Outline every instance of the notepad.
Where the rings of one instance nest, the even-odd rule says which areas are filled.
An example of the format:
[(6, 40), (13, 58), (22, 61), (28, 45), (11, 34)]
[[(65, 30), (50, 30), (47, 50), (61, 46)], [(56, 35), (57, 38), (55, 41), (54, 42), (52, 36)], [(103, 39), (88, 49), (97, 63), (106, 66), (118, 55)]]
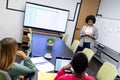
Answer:
[(56, 76), (56, 73), (50, 73), (42, 72), (38, 72), (38, 80), (54, 80), (55, 76)]
[(48, 61), (43, 57), (32, 57), (34, 58), (30, 58), (33, 63), (34, 65), (35, 63), (35, 66), (39, 72), (40, 71), (45, 72), (54, 71), (54, 65)]

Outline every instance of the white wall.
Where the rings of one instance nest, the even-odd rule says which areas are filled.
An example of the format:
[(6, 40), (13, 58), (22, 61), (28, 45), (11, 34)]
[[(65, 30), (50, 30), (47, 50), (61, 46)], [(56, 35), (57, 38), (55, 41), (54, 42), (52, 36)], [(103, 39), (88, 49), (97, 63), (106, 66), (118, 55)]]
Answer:
[[(6, 5), (7, 1), (8, 1), (8, 8), (13, 9), (19, 10), (23, 10), (24, 11), (25, 7), (25, 4), (26, 0), (21, 0), (23, 1), (19, 0), (0, 0), (0, 39), (1, 39), (5, 37), (12, 37), (16, 39), (19, 43), (21, 43), (22, 37), (23, 22), (24, 12), (21, 12), (17, 11), (10, 10), (6, 9)], [(77, 3), (79, 2), (79, 3), (81, 2), (81, 0), (28, 0), (26, 1), (33, 2), (39, 4), (55, 7), (65, 9), (70, 10), (70, 12), (69, 19), (72, 20), (73, 20), (76, 7)], [(68, 21), (66, 32), (66, 34), (69, 34), (69, 38), (67, 42), (67, 45), (70, 46), (72, 39), (73, 35), (76, 22), (78, 11), (80, 6), (80, 4), (79, 4), (79, 7), (78, 5), (77, 8), (77, 14), (76, 12), (75, 16), (76, 14), (75, 19), (74, 21)]]
[(97, 18), (99, 19), (96, 23), (96, 27), (98, 24), (99, 37), (98, 41), (108, 47), (118, 52), (119, 54), (120, 50), (118, 47), (120, 45), (118, 44), (120, 40), (119, 37), (117, 40), (115, 37), (119, 36), (120, 30), (119, 31), (120, 27), (120, 9), (119, 11), (120, 7), (120, 0), (108, 0), (110, 1), (106, 0), (101, 0), (100, 6), (98, 12), (98, 14), (101, 14), (102, 16), (101, 18)]
[[(101, 0), (100, 6), (98, 12), (98, 14), (101, 14), (103, 16), (100, 18), (106, 19), (107, 21), (107, 19), (111, 21), (112, 25), (116, 25), (114, 26), (112, 27), (115, 27), (120, 27), (119, 25), (113, 23), (116, 23), (113, 21), (118, 20), (115, 22), (120, 22), (120, 9), (119, 11), (120, 7), (120, 0)], [(118, 74), (120, 77), (120, 59), (117, 60), (119, 61), (117, 65), (115, 65), (117, 63), (113, 62), (115, 61), (111, 59), (110, 61), (110, 58), (105, 56), (104, 54), (103, 56), (100, 57), (104, 59), (104, 61), (108, 61), (112, 63), (116, 66), (118, 70)], [(110, 30), (112, 31), (113, 32), (114, 32), (115, 28)], [(112, 35), (109, 35), (109, 38), (113, 38), (112, 37)], [(119, 37), (118, 33), (116, 37), (116, 38)], [(110, 41), (114, 43), (115, 43), (114, 39), (113, 41)], [(118, 28), (116, 29), (118, 32), (119, 28)], [(116, 33), (109, 33), (111, 34), (115, 34)], [(118, 45), (119, 47), (119, 42), (117, 43)], [(119, 55), (120, 55), (119, 53), (118, 57), (120, 57)], [(116, 44), (115, 48), (117, 46)], [(115, 55), (117, 54), (112, 54)], [(111, 27), (113, 26), (109, 26)], [(110, 40), (112, 39), (108, 39)], [(110, 42), (109, 44), (111, 44)]]
[(22, 30), (23, 18), (23, 14), (25, 13), (17, 12), (9, 10), (6, 9), (6, 0), (0, 0), (0, 39), (1, 39), (5, 37), (11, 37), (15, 38), (18, 42), (21, 42)]
[(102, 17), (116, 19), (120, 19), (120, 0), (101, 0), (100, 6), (98, 12), (98, 14), (102, 14)]

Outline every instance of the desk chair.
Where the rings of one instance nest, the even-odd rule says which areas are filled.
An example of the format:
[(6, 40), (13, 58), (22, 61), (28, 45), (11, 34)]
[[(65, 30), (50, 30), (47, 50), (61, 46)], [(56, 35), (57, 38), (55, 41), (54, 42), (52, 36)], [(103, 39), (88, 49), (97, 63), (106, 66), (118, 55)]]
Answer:
[(74, 40), (71, 46), (70, 45), (70, 49), (71, 49), (73, 53), (75, 53), (79, 44), (79, 40)]
[(82, 52), (84, 52), (86, 55), (88, 59), (88, 63), (90, 61), (94, 54), (93, 50), (92, 50), (88, 48), (84, 48)]
[(98, 80), (114, 80), (117, 75), (117, 71), (116, 67), (112, 64), (108, 62), (104, 62), (102, 66), (100, 68), (98, 72), (96, 77), (97, 79)]
[(0, 70), (0, 80), (11, 80), (11, 79), (9, 75), (6, 71)]
[(69, 36), (68, 34), (65, 34), (62, 39), (66, 44), (66, 42)]
[(33, 29), (29, 28), (30, 33), (27, 34), (29, 35), (27, 35), (29, 39), (28, 45), (29, 47), (27, 50), (27, 56), (29, 56), (32, 51), (31, 52), (32, 42), (32, 30)]

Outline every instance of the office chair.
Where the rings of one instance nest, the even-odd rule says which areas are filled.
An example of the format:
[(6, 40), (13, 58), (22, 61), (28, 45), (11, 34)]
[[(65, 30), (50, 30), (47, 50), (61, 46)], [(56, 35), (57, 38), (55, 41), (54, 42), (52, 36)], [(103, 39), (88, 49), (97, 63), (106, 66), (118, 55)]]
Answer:
[(84, 48), (82, 52), (84, 52), (86, 55), (88, 59), (88, 63), (90, 61), (94, 54), (93, 50), (92, 50), (88, 48)]
[(112, 64), (108, 62), (104, 62), (102, 66), (100, 68), (98, 72), (96, 77), (97, 79), (98, 80), (114, 80), (117, 75), (117, 71), (116, 67)]
[(30, 55), (32, 51), (31, 52), (32, 42), (32, 30), (33, 29), (29, 28), (30, 33), (27, 34), (29, 35), (27, 35), (29, 39), (28, 46), (30, 47), (26, 50), (27, 52), (27, 56), (31, 56)]
[(0, 70), (0, 80), (11, 80), (11, 79), (9, 75), (6, 71)]
[(71, 49), (73, 53), (75, 53), (79, 44), (79, 40), (74, 40), (71, 46), (70, 45), (70, 49)]
[(66, 43), (67, 40), (69, 36), (70, 35), (66, 34), (62, 37), (62, 40)]

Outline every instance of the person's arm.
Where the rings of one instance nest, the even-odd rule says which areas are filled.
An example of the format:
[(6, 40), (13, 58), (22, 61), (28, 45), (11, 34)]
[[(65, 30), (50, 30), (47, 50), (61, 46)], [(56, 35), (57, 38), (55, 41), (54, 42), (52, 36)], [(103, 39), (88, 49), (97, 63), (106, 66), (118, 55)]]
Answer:
[(96, 41), (97, 38), (98, 40), (98, 30), (95, 26), (94, 34), (93, 35)]
[(62, 69), (58, 71), (56, 77), (55, 76), (54, 80), (58, 80), (60, 76), (65, 75), (65, 71)]
[(87, 36), (95, 40), (95, 36), (85, 34), (85, 36)]
[(21, 57), (24, 61), (23, 65), (19, 64), (17, 64), (15, 65), (16, 69), (17, 71), (18, 69), (18, 72), (21, 72), (17, 74), (21, 74), (26, 75), (26, 73), (31, 73), (35, 71), (35, 66), (32, 62), (29, 57), (27, 57), (23, 51), (17, 51), (17, 53), (16, 54)]
[(85, 37), (84, 31), (86, 27), (87, 26), (83, 26), (83, 27), (80, 33), (80, 37)]
[(71, 64), (69, 64), (65, 66), (59, 71), (58, 72), (55, 78), (53, 79), (55, 80), (59, 80), (59, 76), (60, 77), (63, 75), (65, 75), (65, 70), (70, 70), (71, 66)]
[[(25, 76), (25, 78), (31, 76), (35, 70), (35, 66), (31, 63), (30, 59), (26, 57), (26, 59), (24, 61), (28, 63), (26, 65), (18, 64), (18, 63), (14, 63), (12, 67), (8, 72), (12, 79), (12, 80), (17, 80), (19, 78), (19, 76)], [(29, 64), (28, 64), (29, 63)]]

